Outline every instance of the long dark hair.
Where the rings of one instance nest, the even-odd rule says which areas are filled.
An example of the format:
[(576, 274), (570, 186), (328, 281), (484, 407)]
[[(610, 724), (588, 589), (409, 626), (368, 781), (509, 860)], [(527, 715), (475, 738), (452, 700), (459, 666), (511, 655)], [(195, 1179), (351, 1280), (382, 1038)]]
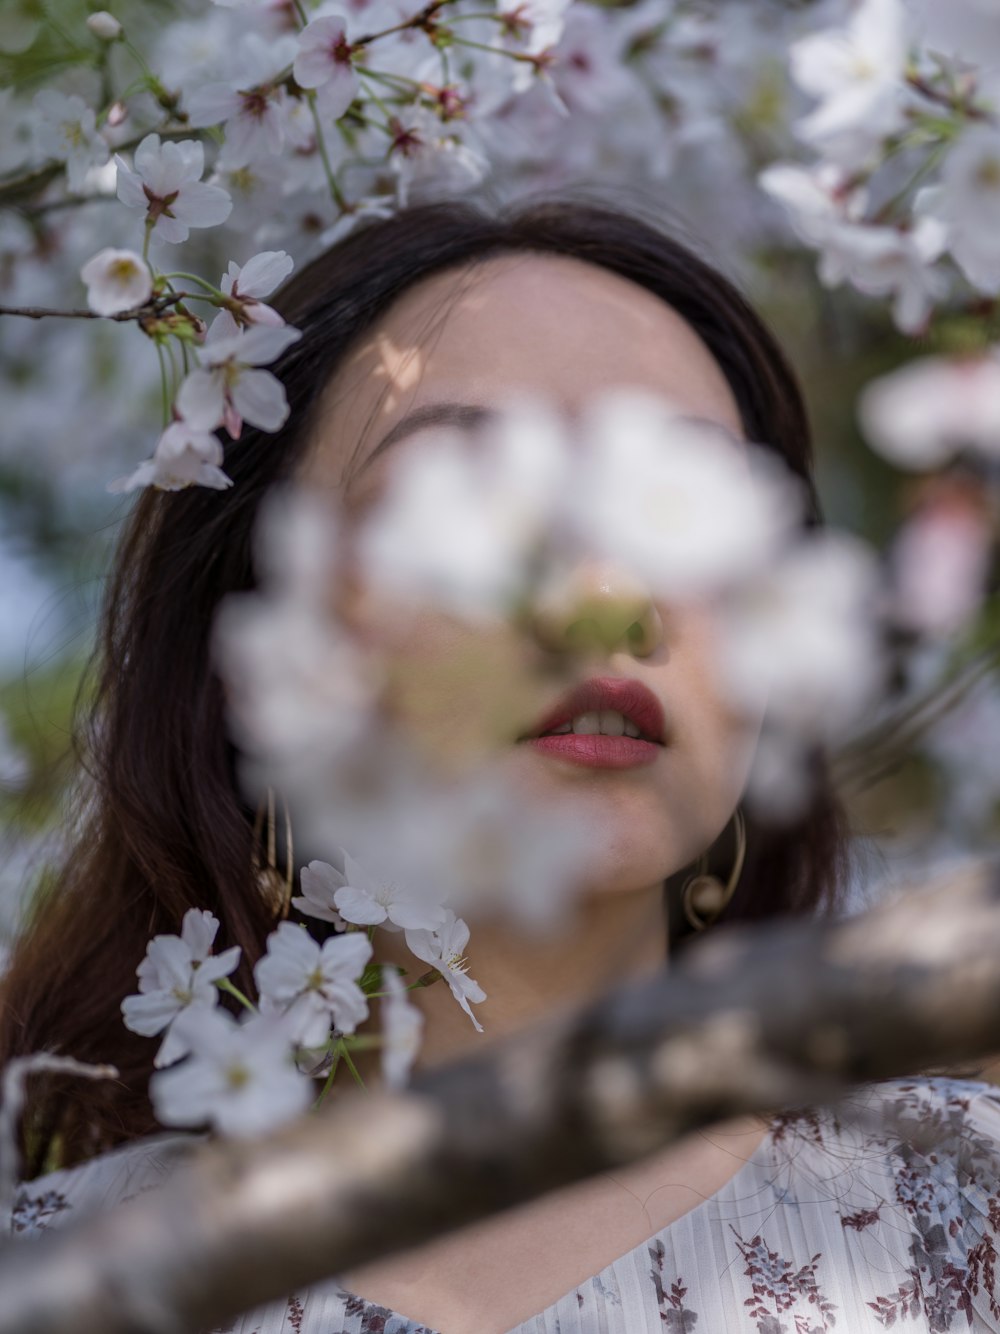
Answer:
[[(746, 436), (776, 450), (807, 485), (809, 527), (822, 522), (813, 484), (810, 433), (799, 386), (773, 335), (736, 288), (688, 248), (647, 222), (612, 209), (564, 202), (533, 204), (493, 215), (461, 202), (414, 207), (356, 232), (311, 263), (286, 286), (277, 305), (304, 334), (275, 369), (285, 385), (292, 413), (278, 436), (249, 430), (225, 452), (232, 489), (142, 493), (127, 522), (107, 586), (100, 636), (91, 667), (95, 688), (78, 736), (89, 792), (75, 845), (37, 903), (4, 980), (0, 1060), (43, 1049), (118, 1066), (121, 1080), (108, 1083), (34, 1078), (23, 1131), (31, 1171), (80, 1159), (155, 1129), (146, 1089), (155, 1044), (124, 1029), (119, 1009), (122, 997), (135, 990), (135, 969), (152, 934), (176, 932), (188, 907), (209, 908), (222, 922), (216, 948), (241, 945), (243, 987), (274, 923), (273, 911), (251, 877), (255, 817), (237, 789), (234, 749), (226, 734), (221, 686), (209, 662), (210, 631), (217, 605), (227, 594), (255, 586), (251, 535), (260, 502), (273, 486), (292, 475), (303, 454), (318, 397), (351, 344), (407, 289), (429, 275), (514, 251), (567, 255), (615, 272), (663, 299), (697, 332), (723, 371), (739, 406)], [(725, 917), (735, 919), (833, 909), (843, 880), (846, 841), (843, 813), (821, 766), (811, 808), (793, 827), (763, 827), (749, 820), (746, 868)]]

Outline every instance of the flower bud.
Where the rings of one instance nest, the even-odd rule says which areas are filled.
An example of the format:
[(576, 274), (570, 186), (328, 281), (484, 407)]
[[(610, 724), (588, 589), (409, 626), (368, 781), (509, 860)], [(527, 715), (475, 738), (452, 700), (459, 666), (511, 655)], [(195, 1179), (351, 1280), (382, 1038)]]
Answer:
[(105, 42), (115, 42), (123, 37), (123, 26), (113, 15), (106, 11), (97, 11), (88, 16), (86, 20), (86, 25), (93, 35)]

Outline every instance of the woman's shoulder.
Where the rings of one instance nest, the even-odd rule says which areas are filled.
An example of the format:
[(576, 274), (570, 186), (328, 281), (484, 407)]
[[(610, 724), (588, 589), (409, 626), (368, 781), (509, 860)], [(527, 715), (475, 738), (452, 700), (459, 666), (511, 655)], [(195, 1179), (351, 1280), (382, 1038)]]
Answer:
[(8, 1217), (0, 1220), (0, 1229), (24, 1237), (35, 1235), (88, 1214), (103, 1211), (159, 1186), (205, 1136), (188, 1134), (165, 1134), (144, 1138), (116, 1148), (73, 1167), (57, 1170), (18, 1185)]

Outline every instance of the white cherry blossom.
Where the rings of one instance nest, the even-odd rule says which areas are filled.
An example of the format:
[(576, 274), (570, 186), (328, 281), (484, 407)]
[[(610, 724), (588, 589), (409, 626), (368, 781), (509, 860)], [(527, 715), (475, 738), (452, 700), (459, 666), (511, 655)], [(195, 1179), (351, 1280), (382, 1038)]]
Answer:
[(236, 945), (216, 957), (210, 954), (220, 922), (208, 910), (190, 909), (184, 915), (180, 936), (159, 934), (149, 942), (146, 954), (138, 967), (139, 993), (125, 997), (121, 1007), (126, 1028), (147, 1037), (167, 1030), (154, 1063), (158, 1067), (170, 1064), (186, 1054), (188, 1049), (183, 1030), (175, 1022), (182, 1013), (193, 1010), (201, 1017), (216, 1007), (219, 997), (216, 981), (231, 974), (239, 963), (240, 949)]
[(221, 490), (232, 486), (232, 479), (221, 469), (224, 453), (222, 444), (212, 432), (194, 428), (189, 421), (177, 420), (164, 430), (151, 459), (142, 462), (132, 473), (112, 481), (107, 488), (111, 493), (123, 493), (149, 486), (168, 491), (180, 490), (194, 485)]
[(301, 337), (301, 332), (286, 325), (279, 327), (252, 326), (243, 331), (228, 312), (224, 311), (213, 321), (203, 346), (197, 352), (201, 368), (190, 373), (182, 383), (177, 398), (177, 408), (186, 421), (199, 430), (210, 431), (223, 424), (233, 440), (240, 438), (243, 420), (265, 431), (277, 431), (287, 419), (289, 410), (283, 386), (272, 373), (254, 368), (270, 364)]
[(381, 982), (385, 993), (380, 1006), (381, 1032), (384, 1044), (380, 1054), (382, 1078), (387, 1088), (394, 1089), (404, 1088), (409, 1079), (411, 1068), (419, 1050), (425, 1021), (422, 1012), (409, 1000), (406, 987), (401, 979), (399, 970), (391, 966), (382, 966)]
[(865, 161), (879, 142), (904, 124), (904, 75), (909, 43), (909, 19), (903, 0), (862, 0), (845, 26), (814, 33), (791, 45), (790, 54), (792, 76), (802, 89), (822, 99), (820, 105), (796, 125), (800, 135), (830, 158), (852, 167)]
[(85, 190), (87, 176), (92, 168), (101, 166), (108, 161), (110, 153), (108, 143), (96, 127), (96, 113), (82, 98), (74, 94), (68, 95), (53, 88), (45, 88), (36, 94), (32, 104), (37, 117), (35, 124), (36, 145), (39, 152), (66, 163), (68, 189), (75, 194)]
[(97, 253), (81, 268), (81, 277), (87, 287), (87, 299), (89, 307), (98, 314), (107, 316), (132, 310), (148, 301), (152, 293), (153, 282), (149, 267), (141, 257), (131, 250), (108, 247)]
[(991, 458), (1000, 458), (1000, 348), (992, 348), (987, 354), (962, 358), (926, 357), (909, 362), (899, 369), (868, 383), (857, 402), (861, 427), (871, 446), (897, 466), (916, 470), (937, 468), (948, 462), (959, 448), (969, 448)]
[(227, 272), (221, 279), (221, 290), (240, 305), (239, 319), (242, 323), (282, 327), (285, 322), (281, 315), (260, 299), (269, 295), (288, 277), (294, 266), (294, 261), (284, 250), (260, 252), (241, 266), (230, 260)]
[(325, 14), (311, 20), (298, 35), (298, 51), (294, 58), (293, 71), (296, 82), (303, 88), (317, 90), (319, 111), (324, 118), (335, 121), (344, 113), (358, 94), (359, 81), (352, 62), (352, 48), (348, 35), (347, 20), (338, 14)]
[(254, 1015), (238, 1024), (226, 1011), (219, 1009), (182, 1022), (184, 1043), (191, 1054), (186, 1061), (154, 1075), (150, 1082), (150, 1094), (157, 1120), (165, 1126), (199, 1126), (207, 1123), (223, 1135), (250, 1137), (263, 1134), (305, 1112), (314, 1095), (312, 1081), (297, 1070), (292, 1059), (292, 1043), (286, 1025), (274, 1017)]
[(254, 972), (262, 1007), (272, 1008), (284, 1016), (292, 1036), (305, 1047), (318, 1048), (325, 1043), (333, 1025), (339, 1032), (350, 1034), (368, 1016), (368, 1001), (357, 983), (372, 955), (372, 945), (363, 931), (331, 936), (320, 946), (302, 926), (283, 921), (268, 938), (267, 951), (255, 966)]
[(154, 133), (146, 136), (136, 148), (132, 169), (116, 154), (118, 199), (128, 207), (143, 210), (154, 237), (170, 243), (179, 243), (188, 239), (190, 227), (213, 227), (225, 221), (233, 207), (230, 196), (219, 187), (200, 181), (204, 171), (204, 147), (199, 141), (191, 140), (161, 142), (159, 135)]
[(464, 954), (470, 935), (468, 925), (448, 908), (445, 922), (435, 930), (406, 930), (405, 935), (407, 946), (415, 956), (440, 971), (462, 1009), (467, 1013), (478, 1033), (484, 1030), (473, 1013), (470, 1003), (480, 1003), (488, 998), (481, 986), (467, 974), (468, 964)]
[(292, 906), (298, 909), (302, 914), (333, 923), (340, 930), (346, 930), (347, 923), (335, 906), (334, 895), (343, 884), (343, 876), (329, 864), (318, 860), (314, 860), (300, 870), (299, 881), (303, 894), (292, 898)]
[(219, 160), (227, 167), (243, 166), (260, 157), (279, 153), (284, 144), (283, 107), (288, 95), (280, 77), (295, 58), (298, 48), (296, 39), (290, 35), (269, 41), (257, 33), (249, 33), (240, 41), (235, 54), (235, 75), (223, 81), (213, 82), (191, 92), (187, 98), (187, 108), (191, 124), (196, 127), (225, 125), (225, 140)]
[(369, 860), (364, 868), (341, 848), (345, 871), (341, 872), (329, 865), (325, 870), (330, 880), (339, 880), (339, 886), (334, 893), (335, 906), (347, 922), (363, 925), (380, 925), (391, 931), (405, 928), (434, 930), (447, 919), (444, 907), (420, 899), (411, 887), (378, 874)]

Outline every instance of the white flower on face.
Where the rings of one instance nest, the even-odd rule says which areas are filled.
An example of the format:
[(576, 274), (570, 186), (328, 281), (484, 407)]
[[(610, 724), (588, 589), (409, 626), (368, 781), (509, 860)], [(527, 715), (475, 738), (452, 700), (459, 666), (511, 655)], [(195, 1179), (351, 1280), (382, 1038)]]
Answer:
[(179, 243), (188, 239), (190, 227), (214, 227), (226, 220), (233, 206), (229, 195), (222, 188), (200, 181), (204, 168), (204, 148), (200, 142), (193, 140), (160, 142), (159, 134), (146, 135), (135, 151), (133, 170), (116, 154), (118, 199), (128, 207), (143, 210), (154, 236), (166, 242)]
[(229, 713), (245, 752), (287, 772), (287, 780), (305, 781), (363, 733), (370, 724), (375, 699), (382, 686), (379, 664), (330, 616), (329, 593), (339, 574), (334, 554), (338, 535), (330, 506), (314, 495), (298, 491), (271, 497), (263, 506), (255, 533), (255, 558), (262, 577), (262, 591), (228, 596), (217, 613), (213, 635), (213, 652), (226, 680)]
[(110, 315), (134, 309), (148, 301), (152, 293), (152, 276), (147, 265), (138, 254), (129, 250), (106, 248), (92, 257), (81, 269), (81, 276), (88, 289), (87, 296), (89, 308), (101, 315)]
[(223, 446), (215, 435), (193, 427), (188, 421), (177, 420), (163, 431), (152, 458), (141, 463), (133, 472), (110, 483), (107, 489), (113, 493), (125, 493), (148, 486), (163, 490), (174, 491), (196, 485), (214, 489), (225, 489), (232, 485), (232, 479), (220, 468), (223, 461)]
[(407, 1084), (413, 1063), (419, 1050), (424, 1026), (424, 1016), (408, 998), (407, 990), (396, 967), (383, 966), (381, 980), (386, 995), (382, 1000), (380, 1009), (381, 1029), (384, 1044), (381, 1050), (381, 1070), (384, 1083), (389, 1089), (399, 1089)]
[(980, 291), (993, 295), (1000, 293), (1000, 130), (995, 125), (977, 124), (965, 129), (948, 153), (942, 171), (941, 185), (923, 193), (925, 200), (932, 201), (933, 210), (949, 227), (949, 250), (971, 284)]
[(723, 427), (683, 418), (672, 405), (641, 391), (623, 390), (606, 393), (591, 409), (586, 420), (588, 448), (585, 466), (565, 501), (580, 540), (600, 556), (621, 560), (661, 597), (699, 599), (766, 561), (797, 522), (801, 503), (799, 486), (783, 468), (762, 451), (731, 436)]
[(285, 322), (280, 314), (260, 299), (270, 294), (292, 271), (295, 261), (284, 251), (266, 251), (255, 255), (241, 267), (230, 260), (227, 273), (221, 278), (221, 290), (240, 304), (240, 319), (242, 323), (282, 327)]
[(199, 430), (210, 431), (223, 424), (233, 440), (240, 438), (243, 420), (266, 431), (277, 431), (287, 419), (289, 410), (283, 386), (272, 373), (254, 368), (271, 363), (301, 337), (301, 332), (288, 326), (276, 328), (256, 326), (242, 331), (231, 315), (224, 311), (216, 317), (198, 354), (202, 369), (191, 372), (182, 383), (177, 398), (177, 409), (189, 424)]
[(193, 1010), (200, 1016), (215, 1009), (219, 996), (215, 981), (231, 974), (239, 964), (240, 950), (237, 945), (214, 957), (210, 952), (220, 923), (207, 910), (191, 909), (185, 913), (180, 936), (159, 934), (150, 941), (145, 957), (138, 965), (139, 993), (125, 997), (121, 1007), (125, 1025), (132, 1031), (148, 1037), (167, 1030), (154, 1064), (158, 1067), (171, 1064), (189, 1051), (183, 1029), (178, 1028), (175, 1021), (184, 1011)]
[(405, 935), (407, 946), (415, 956), (440, 971), (462, 1009), (466, 1012), (478, 1032), (484, 1031), (471, 1010), (470, 1004), (483, 1002), (487, 997), (481, 986), (467, 975), (468, 963), (464, 956), (470, 933), (468, 925), (448, 908), (445, 922), (435, 930), (406, 930)]
[(820, 106), (796, 125), (800, 136), (830, 157), (850, 167), (863, 161), (877, 144), (904, 124), (903, 79), (908, 51), (908, 17), (902, 0), (863, 0), (846, 27), (812, 34), (791, 45), (790, 56), (792, 76), (802, 89), (822, 99)]
[(296, 82), (303, 88), (318, 90), (318, 108), (325, 119), (336, 120), (345, 112), (357, 95), (360, 84), (352, 62), (353, 49), (347, 35), (347, 21), (339, 15), (329, 14), (313, 19), (298, 35), (298, 51), (294, 60), (293, 70)]
[(346, 921), (361, 925), (381, 925), (391, 931), (405, 928), (434, 930), (447, 919), (444, 908), (418, 899), (405, 885), (397, 885), (359, 864), (341, 849), (345, 867), (343, 874), (331, 866), (323, 867), (329, 882), (337, 881), (338, 885), (333, 894), (335, 906)]
[(150, 1082), (150, 1094), (157, 1119), (166, 1126), (194, 1126), (209, 1123), (220, 1133), (239, 1137), (263, 1134), (306, 1111), (314, 1093), (311, 1081), (297, 1071), (292, 1061), (292, 1041), (284, 1024), (269, 1016), (253, 1016), (239, 1025), (225, 1010), (215, 1010), (182, 1022), (184, 1043), (191, 1054), (184, 1063), (154, 1075)]
[(766, 572), (727, 593), (719, 623), (719, 661), (723, 684), (733, 702), (753, 714), (766, 702), (769, 718), (801, 738), (830, 737), (857, 717), (881, 682), (882, 666), (875, 617), (881, 587), (876, 559), (864, 543), (843, 533), (810, 537), (790, 550)]
[(335, 906), (334, 895), (343, 884), (343, 876), (328, 864), (315, 859), (300, 870), (300, 884), (303, 894), (292, 899), (292, 905), (305, 915), (333, 923), (339, 930), (345, 930), (347, 923)]
[(332, 1023), (340, 1032), (350, 1034), (368, 1016), (368, 1002), (357, 982), (372, 954), (372, 947), (365, 934), (360, 932), (330, 937), (320, 946), (303, 927), (283, 921), (269, 937), (266, 955), (255, 965), (254, 974), (262, 1002), (284, 1015), (294, 1039), (307, 1047), (321, 1047), (328, 1038)]
[(988, 355), (950, 360), (939, 357), (920, 358), (868, 384), (859, 398), (859, 420), (868, 442), (887, 459), (902, 468), (930, 469), (942, 466), (962, 447), (976, 450), (988, 457), (1000, 458), (1000, 349), (995, 348)]
[(818, 271), (821, 282), (828, 287), (835, 287), (846, 280), (859, 290), (869, 295), (894, 297), (893, 318), (901, 332), (916, 333), (924, 326), (935, 301), (946, 295), (949, 286), (945, 275), (933, 267), (947, 245), (947, 230), (940, 221), (929, 216), (922, 216), (909, 231), (890, 226), (845, 224), (831, 229), (827, 236)]
[(75, 194), (84, 190), (86, 176), (91, 168), (102, 165), (108, 161), (110, 152), (107, 142), (96, 129), (96, 113), (78, 96), (65, 94), (53, 89), (44, 89), (35, 96), (32, 105), (38, 116), (35, 128), (37, 145), (40, 152), (66, 163), (68, 189)]
[(283, 106), (288, 94), (280, 78), (294, 59), (298, 48), (296, 39), (290, 35), (268, 41), (255, 32), (242, 38), (236, 53), (237, 74), (228, 80), (210, 83), (192, 92), (186, 100), (191, 125), (198, 127), (225, 125), (225, 140), (219, 163), (228, 168), (245, 165), (259, 157), (279, 153), (284, 145)]
[(492, 428), (476, 438), (482, 449), (471, 454), (467, 436), (478, 427), (428, 428), (434, 431), (399, 454), (383, 497), (368, 517), (359, 536), (358, 555), (371, 581), (407, 599), (424, 599), (473, 619), (504, 610), (523, 585), (526, 559), (537, 542), (551, 508), (552, 499), (570, 464), (566, 441), (556, 420), (539, 405), (512, 406)]

